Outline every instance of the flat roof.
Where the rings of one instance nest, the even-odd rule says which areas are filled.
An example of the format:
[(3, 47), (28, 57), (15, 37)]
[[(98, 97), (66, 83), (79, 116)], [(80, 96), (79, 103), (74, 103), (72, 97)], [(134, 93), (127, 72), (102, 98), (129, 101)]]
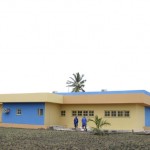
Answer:
[(5, 103), (9, 102), (7, 103), (16, 102), (46, 102), (55, 103), (62, 104), (63, 102), (63, 96), (61, 95), (50, 93), (22, 93), (18, 94), (0, 94), (0, 103)]
[(142, 94), (140, 93), (145, 94), (150, 96), (150, 92), (149, 92), (145, 90), (126, 90), (124, 91), (103, 91), (89, 92), (57, 92), (59, 93), (56, 92), (55, 94), (66, 96), (69, 95), (67, 96), (80, 95), (97, 95), (112, 94)]
[(127, 91), (110, 91), (92, 92), (81, 92), (63, 93), (56, 93), (58, 94), (63, 95), (63, 104), (138, 104), (150, 106), (150, 93), (144, 90), (129, 90)]
[(150, 94), (148, 91), (144, 90), (128, 90), (126, 91), (111, 91), (91, 92), (79, 92), (59, 93), (30, 93), (10, 94), (0, 94), (0, 104), (3, 103), (14, 103), (18, 102), (22, 103), (27, 102), (46, 102), (60, 104), (140, 104), (150, 106)]

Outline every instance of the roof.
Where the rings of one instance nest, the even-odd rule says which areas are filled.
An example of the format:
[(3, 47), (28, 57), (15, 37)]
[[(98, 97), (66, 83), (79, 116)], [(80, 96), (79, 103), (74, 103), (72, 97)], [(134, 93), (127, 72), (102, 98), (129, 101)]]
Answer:
[(50, 93), (25, 93), (21, 94), (0, 94), (0, 103), (11, 102), (45, 102), (56, 103), (60, 104), (63, 103), (63, 97), (62, 95), (58, 95)]
[(78, 95), (97, 95), (112, 94), (141, 94), (139, 93), (145, 94), (150, 96), (150, 92), (149, 92), (145, 90), (128, 90), (124, 91), (104, 91), (90, 92), (65, 92), (67, 93), (59, 92), (54, 94), (57, 94), (65, 96)]
[(60, 93), (36, 93), (16, 94), (0, 94), (0, 103), (6, 103), (25, 102), (46, 102), (60, 104), (140, 104), (150, 106), (150, 93), (144, 90), (129, 90), (127, 91), (113, 91), (93, 92), (86, 92)]
[(146, 105), (150, 106), (150, 93), (144, 90), (130, 90), (126, 91), (112, 91), (94, 92), (80, 92), (74, 93), (76, 92), (70, 93), (56, 93), (62, 95), (63, 95), (63, 104), (139, 104)]

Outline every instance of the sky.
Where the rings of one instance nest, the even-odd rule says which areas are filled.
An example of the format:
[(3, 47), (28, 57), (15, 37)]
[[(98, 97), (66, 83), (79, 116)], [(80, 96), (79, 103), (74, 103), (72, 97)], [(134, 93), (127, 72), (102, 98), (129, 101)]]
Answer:
[(88, 81), (85, 84), (85, 91), (100, 91), (103, 89), (110, 91), (133, 90), (145, 90), (150, 91), (150, 8), (150, 0), (85, 0), (12, 0), (0, 0), (0, 94), (5, 93), (20, 93), (51, 92), (55, 91), (60, 92), (71, 92), (71, 88), (66, 87), (66, 82), (73, 73), (77, 73), (84, 74), (84, 78)]

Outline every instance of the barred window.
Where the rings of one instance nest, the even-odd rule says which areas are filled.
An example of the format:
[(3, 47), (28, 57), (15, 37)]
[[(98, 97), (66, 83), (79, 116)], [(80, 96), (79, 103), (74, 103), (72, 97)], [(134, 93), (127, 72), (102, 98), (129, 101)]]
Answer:
[(43, 116), (43, 109), (38, 109), (38, 116)]
[(104, 113), (105, 117), (109, 117), (107, 116), (111, 117), (109, 116), (114, 117), (130, 117), (130, 111), (126, 111), (122, 110), (116, 111), (115, 110), (109, 111), (106, 110)]
[(123, 111), (118, 111), (118, 117), (122, 117), (123, 115)]
[(82, 111), (78, 111), (78, 116), (82, 116)]
[(88, 111), (83, 111), (83, 116), (88, 116)]
[(116, 111), (111, 111), (111, 115), (112, 117), (116, 117)]
[(16, 109), (16, 115), (21, 115), (22, 114), (22, 110), (20, 109)]
[(72, 111), (72, 116), (77, 116), (77, 111)]
[(105, 111), (105, 117), (109, 117), (110, 115), (110, 111)]
[(94, 116), (94, 111), (89, 111), (89, 116)]
[(64, 110), (61, 111), (61, 116), (66, 116), (66, 111)]
[(130, 117), (130, 112), (128, 111), (124, 111), (124, 116), (126, 117)]

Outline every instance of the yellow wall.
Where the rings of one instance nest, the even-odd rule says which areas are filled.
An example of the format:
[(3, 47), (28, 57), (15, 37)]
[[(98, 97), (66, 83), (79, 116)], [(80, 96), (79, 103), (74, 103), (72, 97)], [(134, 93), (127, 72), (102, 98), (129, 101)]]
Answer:
[(47, 94), (47, 102), (57, 103), (60, 104), (58, 103), (62, 104), (63, 102), (63, 96), (62, 95), (52, 94)]
[(64, 104), (141, 104), (150, 105), (150, 96), (148, 96), (144, 94), (100, 94), (98, 95), (74, 95), (64, 96)]
[(136, 124), (136, 128), (137, 130), (141, 128), (142, 126), (144, 129), (145, 123), (145, 107), (141, 105), (136, 105), (136, 117), (135, 115), (136, 119), (135, 124)]
[[(144, 106), (142, 106), (135, 104), (126, 104), (106, 105), (100, 105), (96, 104), (92, 105), (86, 105), (80, 104), (82, 105), (61, 105), (61, 110), (66, 110), (66, 116), (64, 117), (60, 117), (61, 124), (68, 127), (73, 127), (73, 121), (74, 117), (72, 117), (72, 110), (94, 110), (94, 115), (98, 115), (99, 117), (103, 117), (104, 120), (106, 120), (111, 123), (111, 126), (105, 126), (104, 129), (119, 130), (133, 130), (131, 129), (138, 130), (143, 130), (144, 124)], [(104, 115), (104, 111), (107, 110), (129, 110), (130, 112), (130, 117), (105, 117)], [(79, 127), (81, 127), (81, 121), (82, 117), (78, 117), (79, 121)], [(94, 125), (92, 122), (88, 122), (88, 126), (94, 127)], [(87, 117), (87, 119), (90, 118), (92, 117)]]
[(0, 94), (0, 103), (7, 102), (45, 102), (58, 103), (62, 104), (63, 102), (63, 97), (64, 96), (55, 94), (49, 93), (27, 93), (23, 94)]
[(0, 123), (2, 120), (2, 104), (0, 104)]
[[(148, 96), (144, 94), (118, 94), (90, 95), (68, 96), (63, 96), (55, 94), (43, 93), (33, 93), (29, 94), (1, 94), (0, 97), (0, 103), (3, 102), (46, 102), (45, 105), (45, 125), (53, 126), (54, 125), (63, 125), (67, 127), (72, 127), (74, 126), (73, 121), (74, 117), (72, 117), (72, 110), (94, 110), (94, 114), (99, 116), (111, 123), (111, 126), (106, 126), (105, 129), (122, 130), (142, 130), (144, 126), (145, 122), (145, 118), (144, 105), (149, 105), (150, 103), (150, 96)], [(130, 111), (130, 117), (105, 117), (104, 115), (104, 111), (106, 110), (114, 110), (118, 111), (121, 110), (125, 110)], [(65, 110), (66, 112), (66, 116), (61, 118), (60, 114), (61, 110)], [(1, 122), (2, 109), (0, 104), (0, 120)], [(81, 121), (82, 117), (78, 117), (79, 119), (79, 127), (81, 127)], [(90, 122), (89, 121), (88, 126), (94, 126), (94, 124)]]
[(48, 125), (52, 126), (56, 125), (60, 125), (60, 105), (59, 104), (49, 103), (45, 103), (45, 124), (43, 125)]

